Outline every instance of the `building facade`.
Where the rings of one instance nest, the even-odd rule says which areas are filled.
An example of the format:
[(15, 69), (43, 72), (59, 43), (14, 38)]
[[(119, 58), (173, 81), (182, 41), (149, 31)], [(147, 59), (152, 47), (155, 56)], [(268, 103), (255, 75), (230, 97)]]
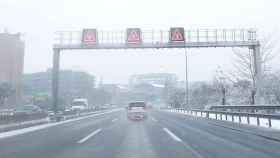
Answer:
[(172, 84), (176, 84), (177, 80), (177, 75), (172, 73), (147, 73), (149, 74), (144, 74), (134, 75), (130, 77), (130, 81), (129, 82), (130, 86), (133, 86), (141, 84), (148, 84), (152, 85), (156, 87), (162, 87), (162, 88), (168, 83)]
[(17, 105), (21, 102), (22, 96), (22, 79), (24, 64), (24, 42), (21, 40), (19, 32), (18, 34), (0, 33), (0, 83), (9, 83), (13, 89), (14, 91), (10, 97), (8, 97), (7, 101), (4, 103), (9, 106), (13, 106)]
[(177, 81), (177, 75), (172, 73), (146, 73), (148, 74), (144, 74), (134, 75), (130, 77), (129, 85), (132, 95), (131, 99), (132, 98), (135, 100), (140, 100), (148, 102), (155, 105), (159, 105), (165, 102), (166, 98), (168, 98), (170, 92), (175, 85), (176, 87)]
[[(89, 98), (89, 96), (95, 86), (95, 76), (89, 74), (85, 72), (74, 71), (68, 70), (60, 70), (59, 92), (60, 104), (70, 104), (74, 98)], [(28, 74), (24, 74), (23, 79), (23, 87), (24, 99), (26, 103), (32, 102), (32, 100), (34, 105), (34, 98), (41, 98), (42, 96), (46, 98), (51, 98), (52, 86), (52, 69), (48, 69), (47, 71), (43, 72), (39, 72)], [(51, 103), (52, 102), (48, 103), (50, 105)]]

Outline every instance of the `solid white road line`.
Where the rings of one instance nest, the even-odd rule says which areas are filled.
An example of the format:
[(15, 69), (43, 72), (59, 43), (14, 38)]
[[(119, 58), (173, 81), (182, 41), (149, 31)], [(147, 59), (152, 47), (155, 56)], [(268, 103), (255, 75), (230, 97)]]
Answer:
[(168, 129), (167, 128), (163, 128), (163, 129), (171, 138), (175, 140), (176, 141), (181, 142), (183, 141)]
[(184, 142), (178, 137), (168, 129), (167, 128), (163, 128), (164, 131), (172, 138), (176, 141), (180, 142), (183, 146), (192, 152), (195, 156), (195, 157), (199, 158), (203, 158), (199, 153), (190, 146)]
[(100, 129), (98, 129), (94, 131), (87, 136), (77, 142), (78, 143), (80, 144), (83, 143), (89, 139), (97, 134), (103, 130)]
[(118, 120), (117, 118), (116, 118), (111, 121), (114, 122)]
[(99, 113), (87, 116), (85, 116), (77, 118), (64, 121), (52, 123), (40, 125), (26, 128), (16, 130), (0, 133), (0, 139), (3, 138), (11, 137), (13, 136), (20, 135), (31, 132), (47, 128), (60, 125), (63, 124), (80, 120), (93, 117), (102, 115), (112, 113), (120, 110), (111, 110), (111, 111)]

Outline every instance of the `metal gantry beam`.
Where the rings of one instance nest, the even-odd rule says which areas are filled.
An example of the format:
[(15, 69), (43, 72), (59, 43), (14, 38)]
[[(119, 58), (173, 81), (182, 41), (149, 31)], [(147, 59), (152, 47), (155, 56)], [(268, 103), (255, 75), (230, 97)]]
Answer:
[[(55, 42), (53, 46), (53, 52), (52, 89), (53, 108), (56, 114), (57, 111), (59, 88), (59, 69), (60, 55), (61, 51), (65, 50), (82, 49), (92, 49), (96, 50), (101, 49), (148, 49), (171, 48), (187, 48), (230, 47), (246, 47), (253, 50), (254, 60), (255, 73), (256, 77), (257, 93), (256, 97), (259, 97), (260, 84), (262, 75), (261, 74), (261, 68), (260, 45), (259, 41), (256, 38), (256, 31), (251, 29), (206, 29), (186, 30), (182, 29), (184, 34), (184, 42), (178, 42), (170, 41), (171, 29), (170, 31), (158, 30), (145, 30), (141, 31), (141, 43), (135, 44), (131, 44), (127, 43), (127, 39), (126, 31), (99, 31), (95, 29), (88, 30), (93, 31), (96, 37), (95, 36), (96, 44), (86, 45), (82, 42), (83, 35), (83, 31), (61, 31), (56, 33)], [(186, 93), (186, 102), (188, 105), (189, 98), (187, 92)], [(187, 74), (187, 64), (186, 67), (186, 82), (188, 77)], [(188, 83), (186, 83), (186, 90), (188, 92)], [(186, 63), (187, 61), (187, 55), (186, 57)], [(257, 101), (260, 99), (256, 99)]]
[(97, 31), (96, 36), (97, 44), (91, 45), (83, 45), (82, 40), (81, 41), (83, 31), (69, 31), (57, 32), (54, 45), (54, 48), (61, 49), (117, 49), (146, 48), (190, 48), (213, 47), (249, 47), (257, 45), (259, 43), (256, 39), (256, 31), (249, 29), (199, 29), (195, 30), (184, 30), (184, 42), (170, 42), (169, 36), (171, 31), (163, 30), (145, 30), (141, 31), (141, 44), (129, 45), (126, 38), (126, 32), (122, 30), (120, 31)]
[(260, 43), (257, 41), (234, 41), (236, 42), (228, 41), (222, 41), (218, 42), (186, 42), (185, 44), (179, 43), (168, 43), (170, 42), (162, 43), (144, 43), (137, 45), (129, 45), (121, 43), (111, 43), (105, 44), (107, 43), (95, 45), (69, 44), (71, 45), (65, 44), (56, 44), (55, 43), (54, 48), (63, 50), (80, 49), (151, 49), (170, 48), (202, 48), (215, 47), (213, 48), (222, 47), (252, 47), (257, 45)]

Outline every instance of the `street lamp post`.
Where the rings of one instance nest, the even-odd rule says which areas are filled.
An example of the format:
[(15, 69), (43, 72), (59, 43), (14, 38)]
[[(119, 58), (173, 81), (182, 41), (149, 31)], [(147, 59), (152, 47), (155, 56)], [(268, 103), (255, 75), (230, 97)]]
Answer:
[(189, 92), (188, 77), (188, 60), (187, 51), (185, 48), (185, 83), (186, 81), (185, 86), (185, 108), (189, 108)]

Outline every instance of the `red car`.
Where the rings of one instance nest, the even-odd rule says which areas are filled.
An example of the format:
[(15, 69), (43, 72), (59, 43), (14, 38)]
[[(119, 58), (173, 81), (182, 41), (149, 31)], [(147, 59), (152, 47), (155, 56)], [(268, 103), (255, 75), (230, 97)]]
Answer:
[(146, 110), (147, 108), (146, 103), (142, 101), (137, 101), (139, 102), (133, 102), (129, 103), (128, 107), (127, 108), (127, 117), (130, 121), (131, 120), (137, 121), (144, 120), (147, 118), (147, 114)]

